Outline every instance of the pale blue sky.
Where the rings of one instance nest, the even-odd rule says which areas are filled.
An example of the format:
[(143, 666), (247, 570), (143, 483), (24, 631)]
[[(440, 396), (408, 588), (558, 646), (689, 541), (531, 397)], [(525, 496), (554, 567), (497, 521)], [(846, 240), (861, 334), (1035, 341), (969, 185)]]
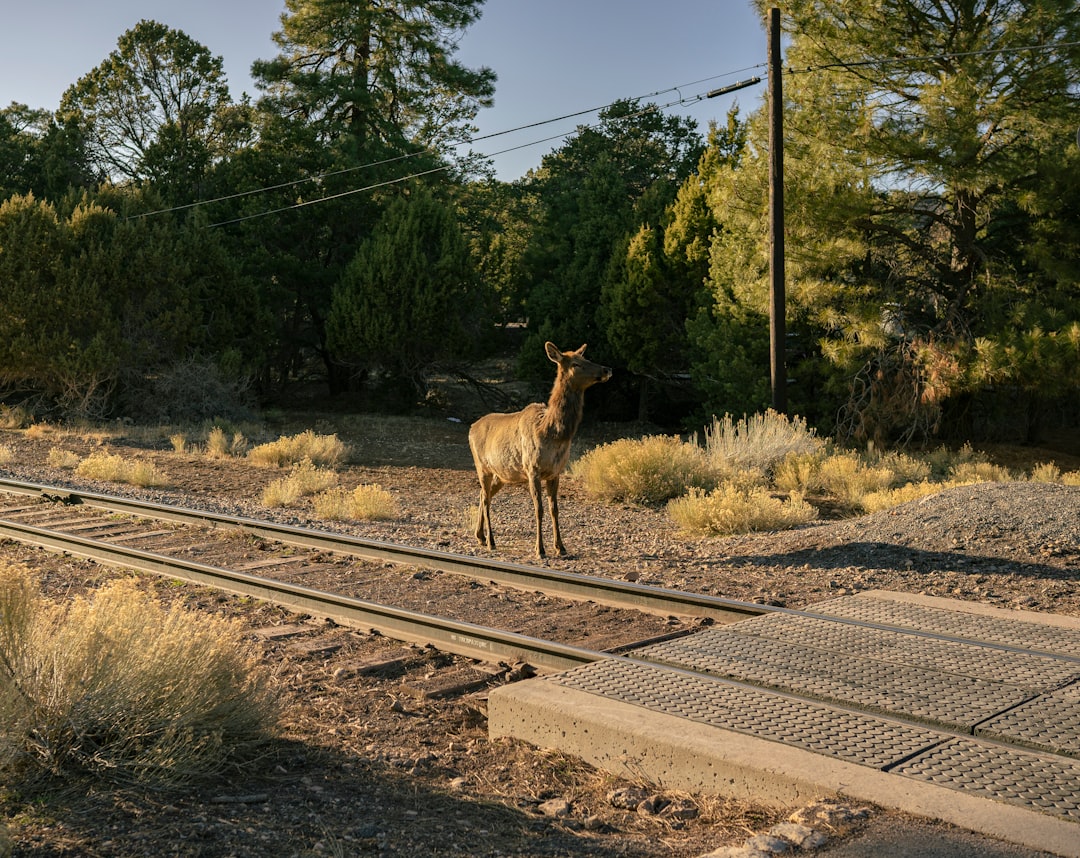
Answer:
[[(664, 105), (755, 75), (765, 76), (766, 45), (764, 28), (747, 0), (487, 0), (481, 20), (462, 39), (457, 57), (470, 67), (489, 66), (498, 74), (494, 108), (481, 111), (478, 120), (481, 136), (602, 106), (620, 98), (639, 97)], [(0, 0), (4, 47), (0, 54), (0, 107), (15, 101), (37, 108), (55, 109), (64, 90), (103, 60), (115, 47), (119, 35), (145, 17), (182, 31), (222, 57), (234, 97), (245, 91), (255, 94), (248, 72), (254, 59), (273, 57), (276, 51), (270, 37), (284, 8), (283, 0), (34, 0)], [(595, 112), (480, 142), (473, 148), (488, 154), (512, 147), (525, 147), (494, 157), (499, 178), (518, 179), (579, 125), (595, 121)], [(746, 113), (756, 107), (766, 91), (763, 83), (733, 95), (671, 107), (668, 112), (694, 117), (704, 132), (710, 119), (722, 120), (734, 98)]]

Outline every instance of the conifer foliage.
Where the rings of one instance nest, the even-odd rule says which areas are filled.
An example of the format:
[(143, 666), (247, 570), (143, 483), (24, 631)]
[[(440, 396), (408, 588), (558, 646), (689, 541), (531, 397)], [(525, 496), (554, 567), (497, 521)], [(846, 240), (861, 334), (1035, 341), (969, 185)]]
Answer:
[(416, 187), (391, 202), (367, 241), (362, 243), (336, 286), (328, 324), (329, 346), (366, 377), (382, 380), (382, 386), (396, 387), (396, 381), (408, 381), (418, 393), (424, 393), (424, 369), (439, 361), (462, 356), (473, 350), (493, 311), (480, 286), (468, 247), (451, 209), (422, 187)]

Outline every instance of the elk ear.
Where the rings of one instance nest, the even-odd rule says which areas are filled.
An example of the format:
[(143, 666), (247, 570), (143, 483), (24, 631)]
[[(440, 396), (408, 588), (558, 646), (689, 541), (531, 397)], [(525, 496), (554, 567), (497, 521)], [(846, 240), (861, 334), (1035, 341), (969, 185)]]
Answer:
[(547, 355), (552, 362), (560, 363), (562, 354), (558, 348), (550, 341), (545, 344), (545, 350)]
[(585, 350), (588, 344), (583, 344), (579, 349), (574, 352), (575, 355), (580, 357), (584, 355)]

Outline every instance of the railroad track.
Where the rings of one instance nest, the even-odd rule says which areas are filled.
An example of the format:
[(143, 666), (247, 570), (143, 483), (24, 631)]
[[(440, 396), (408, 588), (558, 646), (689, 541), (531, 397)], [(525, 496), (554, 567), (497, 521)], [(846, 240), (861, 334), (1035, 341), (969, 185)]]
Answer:
[[(443, 573), (561, 600), (586, 601), (626, 611), (727, 623), (775, 610), (765, 606), (617, 580), (363, 539), (348, 535), (15, 480), (0, 480), (0, 537), (83, 558), (196, 583), (278, 604), (295, 612), (309, 614), (414, 643), (430, 644), (440, 649), (484, 661), (525, 662), (541, 670), (559, 670), (610, 657), (611, 653), (370, 601), (256, 573), (291, 565), (295, 577), (310, 568), (345, 558)], [(222, 565), (207, 561), (217, 554), (229, 559)]]

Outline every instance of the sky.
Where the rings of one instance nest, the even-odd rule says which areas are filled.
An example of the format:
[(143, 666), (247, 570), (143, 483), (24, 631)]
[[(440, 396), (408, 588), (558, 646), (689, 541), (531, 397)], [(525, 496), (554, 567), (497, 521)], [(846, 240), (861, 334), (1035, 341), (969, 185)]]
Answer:
[[(478, 113), (478, 136), (499, 135), (474, 142), (473, 150), (491, 155), (498, 177), (507, 181), (522, 177), (580, 125), (596, 122), (596, 110), (622, 98), (636, 98), (663, 106), (688, 98), (688, 103), (667, 108), (669, 114), (693, 117), (704, 134), (711, 119), (722, 123), (731, 104), (737, 101), (744, 115), (757, 108), (766, 94), (764, 82), (723, 97), (697, 99), (706, 92), (756, 75), (765, 78), (766, 33), (749, 0), (486, 0), (481, 19), (460, 38), (456, 58), (471, 68), (489, 67), (498, 75), (494, 106)], [(285, 0), (34, 0), (0, 0), (5, 45), (0, 54), (0, 107), (16, 102), (55, 111), (65, 90), (109, 56), (121, 34), (142, 19), (150, 19), (186, 33), (222, 59), (232, 95), (257, 95), (249, 74), (252, 61), (271, 58), (278, 53), (270, 35), (279, 28)], [(536, 126), (509, 134), (500, 133), (528, 125)], [(554, 123), (548, 120), (581, 113)]]

